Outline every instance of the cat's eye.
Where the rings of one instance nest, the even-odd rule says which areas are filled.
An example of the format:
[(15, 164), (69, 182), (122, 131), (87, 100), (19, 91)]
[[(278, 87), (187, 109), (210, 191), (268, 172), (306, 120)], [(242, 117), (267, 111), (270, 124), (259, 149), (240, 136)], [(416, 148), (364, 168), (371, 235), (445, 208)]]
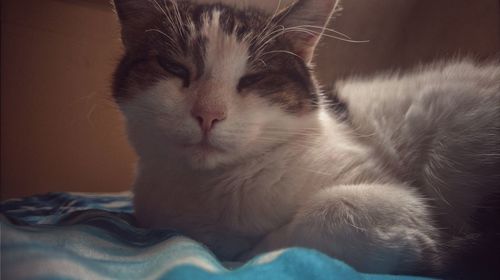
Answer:
[(169, 60), (163, 57), (159, 56), (158, 57), (158, 62), (161, 67), (166, 71), (173, 75), (178, 77), (179, 78), (183, 81), (183, 86), (185, 87), (189, 87), (190, 81), (190, 73), (188, 69), (182, 65), (178, 63)]
[(240, 79), (238, 84), (237, 86), (237, 90), (240, 91), (253, 85), (257, 83), (265, 78), (265, 74), (263, 73), (258, 73), (256, 74), (251, 74), (244, 76)]

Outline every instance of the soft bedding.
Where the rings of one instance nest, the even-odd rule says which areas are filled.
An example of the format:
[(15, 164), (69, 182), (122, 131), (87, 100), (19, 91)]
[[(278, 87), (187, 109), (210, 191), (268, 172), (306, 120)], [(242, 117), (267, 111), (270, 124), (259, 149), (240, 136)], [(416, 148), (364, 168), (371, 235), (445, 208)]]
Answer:
[(245, 264), (222, 262), (216, 259), (210, 251), (201, 244), (194, 241), (173, 230), (151, 230), (137, 227), (132, 214), (131, 197), (130, 193), (100, 195), (96, 194), (51, 193), (49, 194), (5, 201), (0, 204), (1, 270), (1, 279), (187, 279), (191, 280), (204, 279), (353, 279), (425, 279), (416, 277), (366, 274), (357, 272), (349, 266), (316, 251), (298, 248), (292, 248), (268, 253), (257, 257)]

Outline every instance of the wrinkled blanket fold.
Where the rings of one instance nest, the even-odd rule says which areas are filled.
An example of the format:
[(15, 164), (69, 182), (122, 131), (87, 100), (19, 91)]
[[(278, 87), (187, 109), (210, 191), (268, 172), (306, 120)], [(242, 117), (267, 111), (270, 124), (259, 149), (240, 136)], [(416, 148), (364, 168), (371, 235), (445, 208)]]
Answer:
[(348, 279), (425, 279), (416, 277), (367, 274), (360, 273), (342, 262), (331, 258), (316, 251), (298, 248), (290, 248), (261, 255), (244, 264), (219, 261), (207, 248), (173, 230), (150, 230), (137, 227), (132, 212), (130, 193), (106, 194), (52, 193), (48, 194), (4, 201), (0, 205), (1, 279), (187, 279), (191, 280), (206, 279)]

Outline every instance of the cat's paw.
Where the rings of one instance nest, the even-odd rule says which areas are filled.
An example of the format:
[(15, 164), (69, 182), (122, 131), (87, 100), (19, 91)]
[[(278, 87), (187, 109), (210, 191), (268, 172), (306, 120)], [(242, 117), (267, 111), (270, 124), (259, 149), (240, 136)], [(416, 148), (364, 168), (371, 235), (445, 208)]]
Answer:
[[(316, 249), (326, 254), (344, 261), (360, 271), (368, 271), (376, 273), (403, 273), (417, 270), (419, 266), (438, 254), (437, 234), (427, 218), (427, 209), (418, 197), (406, 188), (395, 185), (366, 185), (338, 186), (324, 190), (311, 198), (297, 213), (292, 221), (287, 227), (286, 234), (290, 245)], [(391, 196), (385, 195), (391, 192)]]

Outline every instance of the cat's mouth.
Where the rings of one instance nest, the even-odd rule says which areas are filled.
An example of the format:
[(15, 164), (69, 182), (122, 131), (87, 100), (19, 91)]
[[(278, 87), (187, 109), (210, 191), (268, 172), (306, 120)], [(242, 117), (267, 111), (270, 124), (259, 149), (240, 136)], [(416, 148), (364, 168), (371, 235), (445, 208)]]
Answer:
[(221, 153), (225, 152), (225, 150), (221, 148), (217, 147), (212, 144), (205, 138), (203, 140), (197, 143), (193, 144), (186, 144), (182, 146), (186, 148), (194, 151), (199, 152), (206, 154), (217, 153)]

